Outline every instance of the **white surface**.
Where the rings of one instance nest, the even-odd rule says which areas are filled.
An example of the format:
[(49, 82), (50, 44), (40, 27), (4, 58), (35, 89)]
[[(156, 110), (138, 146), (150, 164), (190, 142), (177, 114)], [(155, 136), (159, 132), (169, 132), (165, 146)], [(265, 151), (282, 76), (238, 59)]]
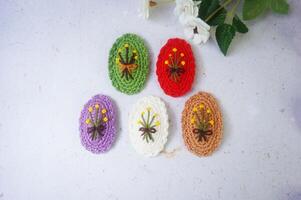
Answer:
[[(155, 77), (154, 64), (160, 48), (169, 37), (183, 37), (183, 30), (172, 13), (172, 7), (162, 7), (152, 11), (149, 22), (137, 17), (138, 0), (118, 1), (91, 0), (87, 1), (55, 0), (0, 0), (0, 186), (0, 199), (10, 200), (69, 199), (142, 199), (146, 200), (161, 199), (193, 200), (208, 199), (255, 199), (259, 200), (290, 199), (301, 199), (301, 93), (300, 86), (301, 60), (300, 15), (301, 4), (299, 0), (290, 1), (293, 8), (291, 15), (286, 17), (271, 14), (266, 15), (256, 22), (249, 22), (250, 32), (237, 38), (233, 44), (228, 57), (222, 57), (213, 39), (203, 47), (194, 47), (194, 52), (197, 59), (197, 72), (193, 90), (184, 97), (174, 99), (163, 94)], [(218, 98), (223, 110), (225, 126), (224, 139), (218, 151), (208, 158), (199, 158), (188, 152), (184, 146), (181, 135), (180, 114), (188, 97), (200, 90), (210, 91)], [(168, 151), (180, 147), (173, 157), (163, 155), (153, 158), (146, 158), (136, 153), (129, 143), (129, 138), (127, 130), (128, 116), (132, 104), (136, 99), (148, 95), (158, 95), (166, 101), (171, 119), (170, 137), (166, 147)], [(112, 87), (108, 76), (107, 61), (109, 50), (117, 37), (126, 32), (133, 32), (139, 34), (147, 41), (152, 57), (151, 73), (144, 90), (139, 95), (127, 96), (119, 93)], [(84, 149), (80, 144), (78, 122), (82, 106), (89, 98), (98, 93), (109, 95), (118, 103), (120, 118), (120, 129), (117, 140), (111, 151), (103, 155), (94, 155)]]

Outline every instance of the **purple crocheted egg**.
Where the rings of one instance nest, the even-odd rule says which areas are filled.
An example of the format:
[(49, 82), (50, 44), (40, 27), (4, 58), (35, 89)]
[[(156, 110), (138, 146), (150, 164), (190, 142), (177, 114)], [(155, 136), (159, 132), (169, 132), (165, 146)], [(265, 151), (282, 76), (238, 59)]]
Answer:
[(108, 151), (111, 147), (115, 139), (116, 133), (116, 110), (112, 102), (108, 96), (102, 95), (96, 95), (86, 103), (81, 113), (80, 120), (80, 136), (82, 145), (88, 150), (94, 153), (102, 153)]

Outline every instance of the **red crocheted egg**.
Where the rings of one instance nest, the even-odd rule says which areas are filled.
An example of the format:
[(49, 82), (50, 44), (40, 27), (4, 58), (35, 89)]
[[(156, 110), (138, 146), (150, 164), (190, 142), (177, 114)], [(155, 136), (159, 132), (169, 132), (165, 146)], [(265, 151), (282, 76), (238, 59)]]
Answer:
[(166, 94), (174, 97), (178, 97), (183, 95), (191, 89), (194, 78), (195, 72), (195, 62), (193, 54), (191, 47), (185, 40), (177, 38), (173, 38), (168, 40), (166, 44), (161, 48), (156, 65), (157, 66), (156, 73), (161, 87)]

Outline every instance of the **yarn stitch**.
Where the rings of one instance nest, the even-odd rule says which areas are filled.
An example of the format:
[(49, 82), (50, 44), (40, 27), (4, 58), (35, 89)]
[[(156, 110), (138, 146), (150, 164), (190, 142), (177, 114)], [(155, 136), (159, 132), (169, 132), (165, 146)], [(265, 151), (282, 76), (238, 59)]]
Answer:
[(111, 147), (115, 139), (116, 135), (116, 110), (112, 102), (108, 96), (102, 95), (96, 95), (85, 104), (83, 109), (81, 112), (80, 121), (79, 119), (80, 127), (80, 136), (82, 145), (89, 151), (93, 153), (102, 153), (108, 151)]
[(141, 91), (145, 83), (149, 68), (149, 60), (148, 51), (142, 39), (138, 35), (128, 33), (118, 38), (111, 48), (109, 56), (109, 76), (111, 80), (114, 87), (121, 92), (128, 94), (133, 94), (137, 93)]
[(210, 93), (200, 92), (195, 95), (189, 98), (185, 104), (185, 107), (182, 113), (182, 126), (183, 136), (185, 144), (189, 151), (199, 156), (208, 156), (213, 153), (215, 149), (219, 146), (222, 138), (222, 130), (223, 126), (221, 113), (216, 100)]
[(129, 126), (129, 132), (130, 140), (135, 150), (140, 154), (147, 156), (155, 156), (164, 149), (165, 143), (167, 142), (168, 132), (168, 127), (169, 127), (167, 111), (164, 102), (160, 98), (152, 96), (148, 96), (138, 100), (138, 101), (134, 106), (132, 112), (130, 113)]
[(156, 74), (157, 74), (159, 83), (161, 87), (166, 94), (174, 97), (178, 97), (183, 95), (191, 89), (194, 78), (195, 72), (195, 63), (193, 53), (191, 47), (185, 40), (177, 38), (173, 38), (168, 40), (166, 44), (162, 47), (158, 56)]
[[(142, 126), (138, 129), (143, 133), (141, 135), (144, 141), (145, 139), (147, 143), (150, 141), (154, 142), (154, 138), (153, 138), (152, 134), (155, 134), (157, 131), (156, 126), (157, 128), (160, 124), (160, 122), (159, 121), (155, 121), (158, 116), (158, 114), (156, 113), (152, 113), (152, 107), (148, 107), (147, 106), (146, 111), (141, 112), (141, 117), (138, 121), (138, 125), (139, 124)], [(145, 116), (146, 114), (147, 116), (147, 117)]]

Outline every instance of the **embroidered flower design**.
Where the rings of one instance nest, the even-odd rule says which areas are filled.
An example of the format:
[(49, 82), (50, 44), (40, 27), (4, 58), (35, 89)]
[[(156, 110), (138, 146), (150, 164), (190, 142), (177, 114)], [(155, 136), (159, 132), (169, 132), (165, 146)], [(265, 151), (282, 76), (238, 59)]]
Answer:
[(211, 111), (210, 109), (206, 109), (204, 105), (205, 104), (201, 104), (197, 107), (196, 105), (193, 109), (193, 115), (191, 119), (191, 124), (193, 124), (195, 128), (194, 127), (193, 132), (200, 143), (201, 142), (204, 140), (206, 143), (207, 141), (209, 136), (213, 134), (212, 127), (213, 129), (214, 121), (210, 118), (212, 118)]
[[(89, 116), (88, 117), (85, 122), (86, 122), (86, 124), (90, 125), (87, 129), (88, 134), (91, 134), (91, 139), (94, 140), (98, 138), (101, 139), (104, 135), (103, 131), (105, 130), (105, 125), (108, 121), (108, 117), (107, 119), (106, 114), (107, 110), (104, 108), (100, 110), (100, 108), (99, 104), (95, 104), (94, 106), (90, 106), (88, 109)], [(96, 117), (93, 117), (93, 113), (94, 115)]]
[(140, 125), (142, 125), (143, 126), (139, 128), (139, 132), (140, 130), (142, 133), (141, 135), (144, 141), (145, 139), (148, 144), (150, 140), (151, 141), (154, 142), (154, 138), (153, 138), (152, 134), (156, 133), (157, 131), (155, 127), (158, 127), (160, 124), (160, 122), (158, 121), (155, 122), (155, 120), (158, 116), (158, 114), (152, 114), (151, 111), (152, 110), (151, 107), (147, 107), (146, 112), (147, 112), (147, 116), (146, 121), (144, 115), (145, 115), (145, 111), (144, 110), (141, 114), (141, 119), (136, 122)]
[(132, 73), (137, 67), (138, 66), (136, 62), (138, 58), (137, 50), (132, 47), (131, 48), (129, 44), (125, 44), (123, 47), (118, 49), (118, 56), (116, 59), (116, 63), (119, 67), (121, 74), (121, 78), (125, 77), (127, 79), (125, 80), (133, 79)]
[(163, 64), (167, 65), (167, 72), (169, 76), (169, 78), (176, 82), (180, 81), (181, 73), (182, 75), (185, 71), (184, 67), (186, 63), (184, 59), (185, 54), (181, 52), (180, 54), (177, 48), (172, 48), (171, 54), (170, 52), (168, 56), (169, 59), (165, 60)]

